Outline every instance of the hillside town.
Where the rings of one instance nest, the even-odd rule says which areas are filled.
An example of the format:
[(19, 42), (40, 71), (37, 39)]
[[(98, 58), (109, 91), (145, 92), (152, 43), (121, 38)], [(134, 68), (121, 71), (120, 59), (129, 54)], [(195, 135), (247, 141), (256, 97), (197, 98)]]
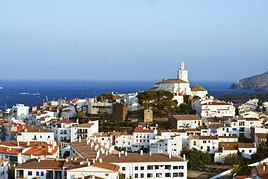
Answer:
[(0, 178), (6, 179), (10, 178), (71, 179), (105, 178), (111, 179), (170, 178), (178, 179), (195, 178), (232, 178), (236, 179), (249, 178), (268, 178), (268, 101), (262, 101), (258, 99), (252, 99), (240, 104), (236, 104), (231, 101), (223, 101), (211, 96), (205, 88), (199, 85), (191, 85), (188, 78), (188, 71), (183, 61), (179, 67), (176, 77), (171, 79), (163, 79), (158, 82), (150, 89), (126, 94), (114, 93), (104, 93), (96, 97), (81, 99), (75, 98), (70, 100), (62, 99), (46, 101), (36, 106), (28, 106), (24, 104), (17, 104), (7, 109), (0, 114), (0, 163)]

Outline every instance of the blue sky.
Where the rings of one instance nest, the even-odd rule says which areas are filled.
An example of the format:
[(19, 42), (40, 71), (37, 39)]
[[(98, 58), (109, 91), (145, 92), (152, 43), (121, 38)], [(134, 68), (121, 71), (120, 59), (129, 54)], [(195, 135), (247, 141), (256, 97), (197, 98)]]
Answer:
[(135, 0), (131, 1), (121, 0), (80, 0), (76, 1), (70, 0), (48, 0), (44, 1), (28, 0), (18, 1), (0, 1), (0, 66), (1, 72), (0, 79), (54, 79), (105, 80), (156, 80), (169, 77), (175, 77), (179, 63), (183, 59), (189, 71), (190, 80), (207, 81), (225, 81), (234, 80), (251, 75), (268, 71), (268, 0), (255, 1), (249, 0), (204, 0), (200, 1), (188, 0)]

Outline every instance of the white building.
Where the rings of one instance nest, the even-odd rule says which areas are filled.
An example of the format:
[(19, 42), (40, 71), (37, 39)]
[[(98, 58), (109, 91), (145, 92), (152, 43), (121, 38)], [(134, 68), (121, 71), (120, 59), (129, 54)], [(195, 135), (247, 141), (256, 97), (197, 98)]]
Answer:
[(214, 162), (219, 163), (224, 163), (225, 157), (232, 155), (237, 155), (239, 151), (245, 159), (246, 158), (250, 159), (251, 157), (251, 155), (255, 154), (257, 151), (256, 145), (253, 143), (247, 143), (229, 142), (220, 142), (219, 145), (219, 151), (215, 153), (214, 158)]
[(192, 96), (196, 96), (202, 99), (202, 98), (206, 98), (208, 95), (208, 91), (206, 89), (199, 85), (196, 85), (192, 87), (191, 86), (191, 90)]
[(262, 125), (261, 121), (259, 119), (255, 118), (235, 118), (233, 119), (227, 121), (227, 122), (231, 127), (231, 134), (234, 136), (243, 136), (249, 139), (251, 138), (251, 127), (261, 127)]
[(45, 129), (40, 128), (36, 126), (28, 126), (30, 127), (25, 127), (22, 131), (18, 132), (17, 137), (18, 138), (16, 138), (18, 142), (26, 142), (37, 141), (42, 142), (53, 143), (55, 141), (54, 136), (54, 132), (51, 132)]
[(23, 105), (25, 104), (16, 104), (16, 106), (13, 106), (12, 109), (14, 111), (16, 119), (19, 120), (25, 119), (29, 114), (30, 107), (28, 106)]
[(214, 117), (234, 117), (235, 115), (235, 108), (233, 105), (233, 103), (229, 103), (222, 101), (211, 99), (212, 98), (203, 100), (199, 98), (195, 98), (192, 102), (192, 106), (194, 110), (195, 109), (198, 115), (199, 115), (203, 118)]
[(133, 146), (132, 144), (131, 149), (134, 153), (134, 151), (138, 151), (146, 149), (149, 149), (149, 142), (151, 139), (155, 139), (156, 133), (157, 131), (152, 129), (148, 129), (142, 126), (137, 126), (139, 127), (136, 127), (133, 133)]
[(90, 121), (87, 123), (75, 125), (74, 124), (71, 128), (71, 141), (76, 141), (80, 138), (83, 139), (87, 139), (93, 135), (94, 133), (98, 133), (99, 123), (99, 121), (97, 120), (93, 121)]
[(37, 159), (33, 159), (19, 165), (15, 169), (15, 178), (25, 178), (32, 179), (37, 178), (44, 179), (51, 178), (60, 179), (73, 179), (80, 178), (84, 179), (89, 178), (96, 178), (115, 179), (119, 179), (118, 171), (120, 167), (113, 164), (96, 162), (94, 163), (79, 160), (75, 159), (70, 159), (62, 160), (64, 159), (48, 160), (49, 159), (43, 160)]
[(188, 80), (188, 72), (185, 68), (183, 61), (180, 66), (180, 69), (178, 70), (177, 77), (176, 79), (164, 79), (157, 83), (155, 85), (156, 88), (165, 90), (169, 91), (174, 94), (181, 93), (179, 94), (187, 95), (191, 95), (191, 91), (190, 84)]
[[(79, 124), (78, 121), (75, 121), (63, 119), (57, 119), (52, 121), (51, 121), (48, 126), (50, 130), (54, 132), (55, 138), (57, 142), (70, 142), (72, 138), (72, 129), (71, 131), (72, 126), (78, 125)], [(74, 136), (73, 137), (74, 139)]]
[(180, 156), (182, 149), (182, 137), (179, 135), (174, 135), (176, 136), (172, 136), (169, 138), (163, 138), (160, 136), (155, 139), (151, 140), (150, 141), (150, 148), (149, 148), (151, 153), (160, 153), (168, 155), (170, 154), (173, 156)]
[(202, 122), (200, 117), (196, 115), (173, 115), (169, 120), (169, 121), (172, 126), (173, 127), (177, 129), (186, 128), (196, 128), (202, 125)]
[(120, 154), (122, 153), (116, 154), (112, 154), (104, 156), (100, 159), (104, 162), (112, 163), (120, 166), (119, 172), (123, 174), (126, 179), (135, 178), (170, 178), (187, 179), (187, 160), (180, 157), (172, 157), (171, 155), (157, 154), (146, 154), (141, 151), (141, 153), (130, 153)]
[(93, 162), (95, 163), (81, 165), (81, 166), (73, 168), (74, 169), (68, 169), (66, 173), (66, 178), (69, 179), (75, 179), (79, 178), (84, 179), (91, 177), (92, 179), (96, 178), (113, 179), (119, 179), (119, 172), (118, 172), (120, 167), (117, 165), (109, 163), (99, 162)]
[(194, 148), (201, 151), (205, 153), (216, 153), (214, 152), (218, 151), (219, 142), (219, 138), (216, 136), (190, 136), (189, 141), (189, 147), (190, 149)]

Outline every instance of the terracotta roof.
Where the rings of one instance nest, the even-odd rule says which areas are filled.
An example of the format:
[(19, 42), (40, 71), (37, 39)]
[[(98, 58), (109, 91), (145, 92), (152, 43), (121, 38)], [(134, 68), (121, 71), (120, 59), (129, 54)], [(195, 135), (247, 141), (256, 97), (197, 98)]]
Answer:
[(61, 169), (63, 166), (65, 161), (63, 160), (40, 160), (39, 163), (37, 159), (31, 159), (33, 160), (29, 160), (24, 163), (20, 164), (15, 168), (20, 169)]
[(126, 157), (123, 153), (120, 158), (118, 155), (114, 154), (112, 154), (105, 156), (102, 157), (103, 162), (114, 163), (133, 163), (150, 162), (164, 162), (181, 161), (185, 161), (180, 157), (171, 157), (170, 159), (168, 155), (160, 154), (154, 154), (148, 155), (150, 154), (145, 153), (142, 155), (139, 153), (128, 153)]
[(204, 103), (201, 105), (231, 105), (231, 104), (221, 101), (215, 101), (211, 102)]
[(81, 140), (81, 142), (77, 141), (69, 143), (71, 144), (69, 145), (84, 157), (84, 159), (91, 159), (96, 158), (97, 154), (97, 151), (96, 153), (94, 146), (92, 149), (90, 144), (88, 145), (86, 140)]
[(206, 140), (218, 140), (218, 136), (192, 136), (193, 139)]
[(167, 80), (164, 79), (159, 82), (155, 84), (168, 83), (166, 84), (175, 83), (188, 83), (188, 82), (181, 79), (165, 79)]
[(14, 146), (19, 146), (16, 144), (19, 144), (15, 141), (1, 141), (0, 144), (1, 145), (13, 147)]
[(268, 138), (268, 134), (266, 133), (256, 133), (255, 135), (260, 139), (267, 139)]
[(32, 126), (25, 126), (24, 130), (23, 128), (21, 132), (50, 132), (46, 129), (44, 129), (34, 125)]
[(219, 145), (219, 147), (223, 149), (224, 150), (238, 150), (240, 148), (256, 148), (254, 143), (247, 143), (231, 142), (220, 142)]
[(114, 164), (102, 162), (96, 162), (91, 165), (98, 168), (101, 168), (114, 171), (119, 171), (120, 167), (120, 166)]
[(18, 149), (5, 147), (4, 147), (0, 147), (0, 153), (8, 154), (17, 155), (22, 152), (20, 151), (22, 150)]
[(191, 91), (208, 91), (206, 89), (201, 86), (197, 85), (195, 87), (194, 85), (191, 89)]
[(67, 124), (76, 123), (76, 121), (63, 119), (53, 119), (50, 121), (58, 123), (63, 123)]
[(57, 146), (56, 148), (55, 146), (54, 149), (50, 152), (48, 151), (48, 147), (44, 146), (34, 146), (36, 147), (32, 147), (27, 150), (24, 152), (23, 153), (24, 155), (28, 155), (41, 156), (50, 155), (54, 155), (58, 150)]
[(74, 127), (79, 128), (89, 128), (93, 126), (93, 123), (82, 123), (84, 124), (74, 125)]
[(172, 117), (177, 120), (201, 120), (199, 116), (195, 115), (173, 115)]
[(139, 133), (153, 133), (153, 130), (149, 129), (144, 129), (144, 127), (136, 127), (134, 130), (134, 132)]
[(255, 118), (242, 118), (244, 117), (240, 118), (237, 120), (241, 120), (254, 121), (259, 121), (259, 119)]

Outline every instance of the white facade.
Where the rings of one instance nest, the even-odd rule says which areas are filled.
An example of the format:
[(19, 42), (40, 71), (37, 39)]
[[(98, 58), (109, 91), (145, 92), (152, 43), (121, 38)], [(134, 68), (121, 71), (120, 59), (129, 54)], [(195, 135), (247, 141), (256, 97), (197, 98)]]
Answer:
[(138, 151), (146, 149), (149, 149), (149, 142), (151, 139), (155, 139), (156, 133), (155, 135), (154, 130), (149, 129), (145, 129), (142, 127), (138, 127), (134, 130), (133, 135), (133, 146), (132, 144), (131, 149), (134, 153), (134, 151)]
[[(97, 178), (112, 179), (119, 179), (119, 176), (118, 171), (111, 170), (103, 168), (97, 167), (94, 166), (94, 164), (90, 166), (86, 166), (73, 169), (67, 170), (67, 174), (66, 179), (75, 179), (79, 178), (84, 179), (86, 175), (87, 176), (91, 176), (92, 178), (97, 177)], [(107, 164), (103, 164), (104, 166)]]
[(20, 133), (17, 137), (17, 141), (20, 142), (29, 142), (33, 141), (44, 142), (50, 143), (48, 142), (52, 142), (56, 141), (54, 139), (54, 132), (20, 132)]
[(25, 104), (15, 104), (17, 105), (12, 107), (14, 108), (12, 108), (15, 112), (15, 116), (17, 120), (25, 119), (29, 114), (29, 111), (30, 107), (28, 106), (23, 105)]
[(204, 100), (200, 99), (196, 99), (192, 101), (192, 105), (193, 109), (195, 109), (198, 115), (199, 115), (203, 118), (214, 117), (227, 117), (225, 116), (234, 117), (235, 115), (235, 108), (232, 103), (229, 103), (212, 99), (206, 99)]
[(218, 137), (214, 136), (191, 136), (189, 139), (189, 147), (190, 149), (194, 148), (201, 151), (205, 153), (216, 153), (214, 152), (218, 151), (219, 144), (219, 140)]
[(76, 141), (80, 138), (83, 139), (87, 139), (91, 137), (94, 133), (98, 133), (99, 125), (99, 121), (97, 120), (93, 121), (90, 121), (87, 123), (76, 125), (72, 126), (71, 129), (71, 142)]
[(170, 153), (173, 156), (180, 156), (180, 154), (182, 150), (182, 138), (179, 134), (178, 136), (173, 136), (169, 138), (163, 139), (160, 136), (153, 140), (150, 140), (150, 152), (155, 153), (160, 153), (169, 155)]
[[(171, 178), (186, 179), (187, 177), (187, 161), (179, 157), (172, 157), (167, 155), (161, 154), (146, 154), (140, 153), (142, 154), (134, 153), (131, 153), (127, 154), (123, 154), (120, 156), (113, 156), (112, 159), (109, 159), (109, 156), (103, 158), (103, 161), (105, 161), (116, 164), (116, 165), (120, 166), (120, 168), (119, 172), (123, 174), (126, 179), (135, 178)], [(114, 162), (114, 158), (116, 157), (120, 158), (115, 161)], [(132, 156), (131, 159), (128, 159), (129, 156)]]

